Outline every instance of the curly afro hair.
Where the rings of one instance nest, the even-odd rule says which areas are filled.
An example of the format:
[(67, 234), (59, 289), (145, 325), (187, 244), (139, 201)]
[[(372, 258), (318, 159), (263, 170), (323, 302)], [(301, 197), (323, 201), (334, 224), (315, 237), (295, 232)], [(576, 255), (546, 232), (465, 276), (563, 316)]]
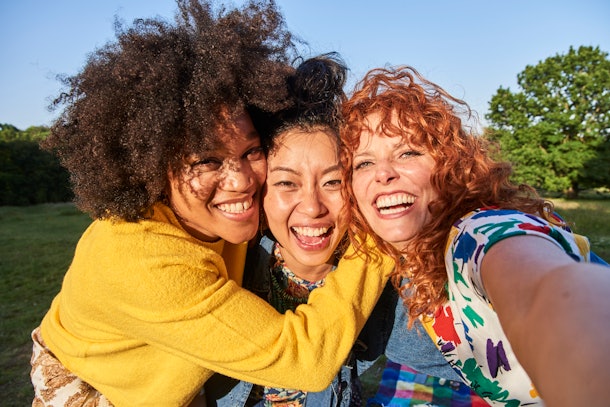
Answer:
[(57, 109), (63, 107), (62, 113), (52, 126), (50, 136), (41, 143), (42, 147), (56, 153), (70, 173), (77, 206), (94, 218), (117, 217), (131, 222), (145, 217), (154, 203), (163, 199), (166, 186), (168, 169), (178, 169), (184, 157), (216, 142), (216, 130), (234, 114), (251, 109), (256, 112), (274, 112), (287, 107), (287, 78), (293, 71), (288, 61), (295, 57), (293, 39), (273, 1), (251, 1), (238, 9), (213, 8), (209, 1), (178, 0), (178, 11), (172, 24), (159, 18), (134, 21), (133, 25), (126, 29), (117, 24), (116, 39), (90, 55), (83, 69), (74, 76), (63, 79), (68, 90), (55, 99), (52, 106)]

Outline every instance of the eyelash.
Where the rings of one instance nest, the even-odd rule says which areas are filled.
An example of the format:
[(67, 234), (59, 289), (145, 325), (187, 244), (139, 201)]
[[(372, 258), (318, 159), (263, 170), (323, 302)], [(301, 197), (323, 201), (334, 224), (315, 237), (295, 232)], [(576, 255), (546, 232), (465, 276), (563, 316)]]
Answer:
[[(201, 166), (208, 167), (214, 166), (216, 170), (222, 166), (222, 161), (214, 157), (208, 157), (197, 161), (191, 164), (191, 168), (194, 169)], [(261, 145), (248, 150), (243, 157), (244, 157), (251, 161), (256, 161), (264, 157), (264, 151)]]
[(288, 181), (282, 180), (284, 181), (279, 181), (273, 184), (274, 186), (279, 187), (291, 187), (295, 185), (294, 182)]
[[(264, 151), (262, 146), (258, 146), (258, 147), (253, 148), (246, 153), (246, 157), (251, 160), (256, 160), (261, 159), (264, 155)], [(250, 157), (253, 155), (257, 155), (256, 156), (255, 158)]]
[(400, 154), (400, 157), (407, 155), (410, 156), (415, 157), (423, 155), (421, 152), (414, 150), (409, 150)]
[[(423, 154), (422, 152), (414, 150), (408, 150), (403, 152), (398, 155), (398, 158), (409, 158), (422, 156)], [(367, 167), (374, 164), (374, 162), (372, 161), (363, 161), (358, 163), (354, 163), (353, 168), (356, 171)]]
[(364, 168), (370, 165), (372, 165), (372, 162), (368, 161), (364, 161), (356, 164), (354, 164), (353, 169), (356, 171)]
[[(273, 183), (273, 186), (278, 187), (293, 187), (297, 184), (291, 181), (284, 180)], [(324, 182), (323, 186), (327, 186), (334, 187), (340, 186), (343, 182), (339, 179), (335, 179), (337, 180), (332, 180)]]

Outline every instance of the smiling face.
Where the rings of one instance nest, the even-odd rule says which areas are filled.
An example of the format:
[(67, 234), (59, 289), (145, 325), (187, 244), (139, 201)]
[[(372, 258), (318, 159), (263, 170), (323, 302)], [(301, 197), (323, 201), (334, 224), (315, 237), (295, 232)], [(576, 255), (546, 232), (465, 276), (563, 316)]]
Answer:
[(354, 154), (353, 165), (352, 188), (360, 211), (375, 233), (401, 251), (407, 243), (430, 219), (428, 204), (438, 196), (429, 181), (435, 165), (433, 158), (422, 148), (408, 145), (409, 137), (388, 136), (375, 132), (381, 118), (376, 114), (367, 115), (368, 128), (373, 131), (364, 130), (360, 136), (360, 143)]
[(305, 132), (295, 129), (282, 134), (274, 141), (275, 147), (268, 156), (268, 169), (266, 187), (263, 204), (269, 228), (281, 246), (280, 250), (288, 268), (298, 276), (309, 281), (316, 281), (324, 277), (331, 269), (334, 252), (346, 230), (339, 217), (343, 202), (341, 194), (341, 176), (336, 139), (322, 131)]
[(192, 154), (187, 158), (182, 171), (176, 174), (169, 170), (169, 197), (170, 205), (184, 228), (195, 237), (203, 241), (214, 241), (220, 239), (233, 243), (240, 243), (251, 239), (256, 233), (258, 229), (261, 190), (266, 176), (266, 162), (258, 134), (255, 130), (249, 116), (243, 113), (236, 116), (231, 123), (218, 129), (219, 141), (218, 146), (198, 154)]

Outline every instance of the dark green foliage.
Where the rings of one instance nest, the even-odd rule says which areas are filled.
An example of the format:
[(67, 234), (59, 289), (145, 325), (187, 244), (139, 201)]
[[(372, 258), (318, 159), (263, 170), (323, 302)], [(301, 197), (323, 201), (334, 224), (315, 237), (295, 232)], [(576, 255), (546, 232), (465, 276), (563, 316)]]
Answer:
[(517, 77), (520, 90), (512, 93), (510, 89), (499, 88), (490, 103), (490, 113), (486, 116), (491, 123), (486, 135), (491, 139), (499, 142), (502, 149), (502, 157), (515, 165), (515, 181), (527, 183), (537, 188), (553, 192), (562, 192), (574, 196), (582, 189), (606, 186), (610, 185), (610, 65), (608, 54), (595, 47), (582, 46), (576, 50), (571, 47), (567, 54), (550, 57), (534, 66), (528, 66)]
[(44, 127), (30, 127), (25, 131), (21, 131), (12, 125), (0, 124), (0, 205), (29, 205), (50, 202), (63, 202), (70, 201), (73, 196), (70, 188), (68, 172), (59, 163), (58, 159), (50, 153), (39, 148), (38, 142), (48, 136), (49, 130)]

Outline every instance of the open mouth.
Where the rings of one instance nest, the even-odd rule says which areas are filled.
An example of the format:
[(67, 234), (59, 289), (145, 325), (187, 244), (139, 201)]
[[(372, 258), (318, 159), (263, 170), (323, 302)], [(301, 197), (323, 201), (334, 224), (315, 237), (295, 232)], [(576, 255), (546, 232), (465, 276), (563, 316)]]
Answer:
[(332, 234), (334, 227), (290, 227), (291, 230), (299, 242), (305, 245), (312, 246), (316, 246), (322, 244), (329, 239)]
[(222, 204), (215, 206), (220, 210), (224, 212), (234, 214), (238, 214), (246, 212), (252, 205), (253, 200), (251, 198), (242, 202), (238, 202)]
[(405, 211), (412, 206), (415, 201), (415, 196), (404, 193), (396, 194), (382, 196), (377, 199), (375, 203), (380, 214), (385, 215), (393, 214), (398, 213)]

